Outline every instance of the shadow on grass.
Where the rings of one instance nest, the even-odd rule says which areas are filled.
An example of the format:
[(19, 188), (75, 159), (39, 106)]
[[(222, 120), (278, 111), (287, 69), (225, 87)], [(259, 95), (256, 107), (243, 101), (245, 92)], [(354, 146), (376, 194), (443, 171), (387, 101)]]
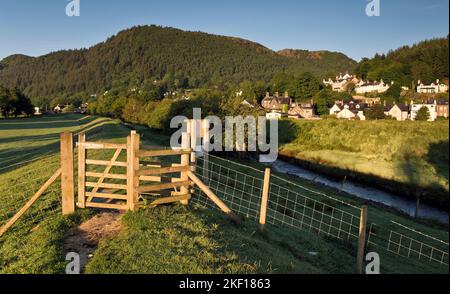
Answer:
[[(9, 138), (0, 139), (0, 143), (16, 143), (15, 146), (0, 150), (0, 174), (14, 169), (21, 165), (58, 152), (60, 147), (59, 138), (59, 132), (48, 134), (32, 136), (20, 136), (20, 131), (24, 125), (27, 129), (27, 123), (20, 123), (16, 128), (18, 131), (18, 136)], [(77, 142), (77, 134), (81, 132), (87, 132), (89, 140), (108, 140), (120, 138), (121, 134), (117, 126), (110, 119), (106, 118), (98, 119), (98, 117), (81, 117), (78, 115), (58, 115), (54, 117), (40, 117), (50, 122), (43, 125), (53, 124), (53, 128), (60, 128), (79, 126), (80, 128), (74, 132), (74, 141)], [(76, 119), (67, 124), (60, 119), (64, 118), (71, 119)], [(35, 143), (39, 142), (38, 146), (26, 146), (31, 142)], [(124, 141), (127, 133), (125, 127), (123, 133)]]
[(441, 142), (430, 144), (427, 155), (426, 159), (429, 164), (433, 166), (438, 174), (442, 177), (444, 177), (448, 182), (449, 178), (449, 141), (441, 141)]

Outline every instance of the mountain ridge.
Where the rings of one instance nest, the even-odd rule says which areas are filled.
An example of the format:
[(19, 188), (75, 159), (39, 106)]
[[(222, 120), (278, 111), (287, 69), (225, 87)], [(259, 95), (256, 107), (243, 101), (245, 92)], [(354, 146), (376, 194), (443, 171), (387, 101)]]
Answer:
[(284, 71), (294, 73), (309, 71), (320, 77), (327, 75), (331, 71), (351, 70), (357, 63), (343, 54), (331, 54), (331, 60), (303, 58), (294, 59), (283, 56), (261, 44), (240, 38), (223, 36), (200, 32), (191, 32), (173, 28), (156, 26), (138, 26), (124, 30), (102, 42), (85, 49), (63, 50), (36, 57), (27, 57), (23, 55), (12, 55), (0, 61), (0, 83), (7, 87), (15, 87), (32, 97), (54, 97), (60, 95), (73, 95), (77, 93), (93, 94), (98, 93), (119, 85), (126, 87), (151, 83), (156, 80), (173, 79), (184, 80), (190, 88), (241, 82), (245, 80), (256, 81), (269, 81), (275, 73)]

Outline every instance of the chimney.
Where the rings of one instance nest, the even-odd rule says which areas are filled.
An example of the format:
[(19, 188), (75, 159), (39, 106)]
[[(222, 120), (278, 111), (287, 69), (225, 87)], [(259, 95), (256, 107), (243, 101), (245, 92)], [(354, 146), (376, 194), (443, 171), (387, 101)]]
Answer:
[(284, 96), (285, 98), (289, 98), (289, 94), (288, 91), (285, 91)]
[(418, 85), (421, 85), (421, 80), (418, 80)]
[(270, 93), (268, 92), (266, 92), (266, 98), (269, 98), (270, 97)]
[(438, 78), (436, 81), (437, 85), (439, 85), (440, 81)]
[(276, 92), (275, 95), (275, 97), (279, 97), (279, 92)]

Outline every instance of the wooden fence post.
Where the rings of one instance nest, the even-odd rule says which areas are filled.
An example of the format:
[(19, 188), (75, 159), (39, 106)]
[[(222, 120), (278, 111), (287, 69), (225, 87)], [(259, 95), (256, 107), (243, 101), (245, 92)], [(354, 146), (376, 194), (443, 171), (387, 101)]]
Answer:
[[(190, 134), (186, 132), (182, 134), (182, 149), (190, 149)], [(189, 166), (190, 164), (190, 154), (185, 154), (181, 155), (181, 166)], [(184, 186), (180, 188), (180, 194), (184, 195), (188, 195), (190, 194), (189, 187)], [(186, 170), (185, 172), (181, 172), (181, 181), (188, 181), (189, 179), (188, 173)], [(189, 200), (181, 200), (180, 203), (184, 205), (188, 205), (189, 204)]]
[(86, 176), (86, 148), (81, 144), (79, 143), (85, 143), (86, 141), (86, 137), (85, 133), (80, 133), (78, 137), (78, 144), (79, 142), (78, 149), (78, 196), (77, 207), (81, 208), (85, 208), (86, 196), (85, 186)]
[(62, 214), (67, 215), (72, 213), (75, 211), (74, 182), (74, 170), (73, 147), (73, 133), (65, 132), (60, 134), (61, 142), (60, 140), (61, 158), (61, 182), (62, 204)]
[(265, 228), (267, 212), (267, 206), (269, 193), (270, 185), (270, 178), (271, 172), (270, 168), (266, 168), (265, 170), (263, 186), (262, 194), (260, 211), (259, 228), (260, 232), (263, 232)]
[(357, 254), (357, 274), (363, 274), (363, 266), (365, 249), (366, 237), (367, 215), (367, 206), (363, 206), (361, 209), (360, 221), (359, 230), (358, 251)]
[(140, 138), (136, 131), (132, 131), (130, 136), (127, 137), (127, 202), (129, 210), (134, 211), (136, 210), (136, 205), (138, 201), (138, 197), (139, 177), (137, 173), (139, 169), (139, 158), (136, 154), (139, 152), (140, 144)]
[(241, 224), (242, 220), (222, 201), (212, 192), (210, 188), (203, 183), (194, 173), (190, 171), (188, 175), (192, 182), (198, 186), (208, 198), (212, 200), (224, 213), (228, 215), (228, 217), (232, 220), (237, 224)]

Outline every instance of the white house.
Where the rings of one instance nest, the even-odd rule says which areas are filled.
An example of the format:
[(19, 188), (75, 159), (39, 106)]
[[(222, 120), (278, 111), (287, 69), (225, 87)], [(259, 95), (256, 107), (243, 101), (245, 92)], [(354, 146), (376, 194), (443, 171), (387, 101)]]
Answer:
[(66, 106), (67, 105), (62, 104), (58, 104), (53, 110), (55, 113), (59, 113), (63, 111)]
[(245, 99), (245, 101), (244, 99), (241, 103), (242, 106), (245, 106), (249, 108), (254, 108), (256, 107), (252, 102)]
[(355, 91), (357, 94), (374, 93), (385, 93), (390, 87), (390, 86), (394, 84), (392, 80), (391, 84), (387, 84), (382, 80), (379, 82), (375, 81), (372, 83), (368, 81), (366, 82), (362, 80), (356, 85)]
[(266, 119), (271, 120), (278, 120), (284, 117), (287, 117), (287, 114), (282, 113), (277, 111), (274, 111), (266, 113)]
[(340, 112), (343, 110), (341, 109), (343, 109), (341, 104), (337, 103), (335, 103), (331, 109), (330, 107), (330, 115), (336, 115)]
[(407, 105), (399, 104), (395, 104), (391, 107), (386, 108), (385, 114), (386, 116), (390, 116), (394, 118), (399, 121), (404, 121), (408, 119), (409, 119), (409, 106)]
[(427, 121), (435, 121), (437, 118), (437, 101), (433, 101), (435, 102), (431, 104), (414, 104), (414, 102), (411, 102), (411, 112), (410, 116), (411, 120), (415, 120), (420, 109), (424, 107), (428, 108), (428, 109), (430, 116), (429, 120)]
[(417, 93), (429, 94), (433, 94), (444, 93), (448, 92), (449, 88), (447, 85), (440, 83), (439, 78), (437, 81), (436, 79), (436, 83), (437, 84), (433, 83), (430, 85), (424, 85), (419, 79), (417, 89)]
[(344, 75), (340, 74), (338, 77), (337, 75), (334, 82), (330, 77), (328, 80), (323, 79), (323, 83), (325, 86), (329, 86), (333, 89), (331, 90), (338, 92), (342, 92), (346, 90), (346, 87), (349, 82), (352, 82), (356, 84), (360, 81), (356, 78), (356, 77), (347, 73)]
[(365, 104), (360, 104), (354, 101), (350, 101), (350, 102), (345, 104), (335, 103), (335, 104), (330, 110), (330, 115), (336, 115), (337, 119), (342, 119), (355, 120), (353, 119), (362, 120), (366, 120), (364, 113)]
[(34, 115), (41, 115), (42, 113), (40, 107), (34, 107)]

